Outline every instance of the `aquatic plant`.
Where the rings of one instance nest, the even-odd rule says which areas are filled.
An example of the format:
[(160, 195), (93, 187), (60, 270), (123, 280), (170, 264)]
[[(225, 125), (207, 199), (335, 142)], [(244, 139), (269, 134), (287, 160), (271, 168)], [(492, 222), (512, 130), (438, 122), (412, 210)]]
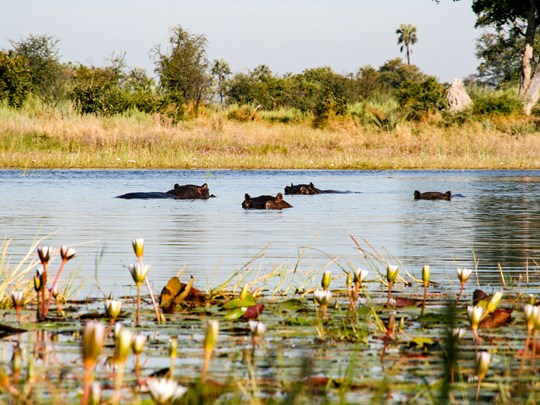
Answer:
[(85, 326), (83, 334), (82, 349), (82, 356), (84, 368), (83, 392), (82, 404), (85, 405), (89, 403), (90, 385), (92, 381), (92, 374), (97, 363), (105, 342), (105, 327), (99, 321), (89, 321)]
[(467, 306), (467, 313), (468, 317), (474, 337), (476, 343), (478, 344), (482, 341), (478, 334), (478, 328), (481, 321), (484, 316), (485, 312), (485, 308), (482, 306)]
[(476, 400), (478, 400), (481, 385), (483, 380), (487, 374), (492, 357), (492, 355), (486, 351), (482, 351), (477, 353), (477, 362), (476, 373), (478, 380), (476, 394)]
[[(52, 299), (58, 297), (58, 284), (60, 276), (66, 263), (77, 255), (77, 252), (74, 248), (66, 246), (61, 246), (60, 249), (61, 263), (59, 268), (53, 281), (50, 291), (49, 298), (47, 302), (44, 306), (43, 317), (47, 317), (47, 316)], [(57, 301), (57, 306), (59, 309), (59, 304)], [(44, 264), (44, 272), (46, 267)], [(61, 312), (60, 308), (59, 310), (60, 314)], [(41, 260), (41, 253), (40, 258)], [(46, 282), (46, 275), (45, 280)], [(43, 259), (42, 262), (43, 265)], [(52, 293), (55, 292), (55, 294)]]
[(211, 357), (216, 344), (219, 332), (219, 320), (207, 320), (207, 327), (203, 345), (204, 349), (204, 362), (201, 374), (201, 380), (203, 383), (206, 379), (208, 369)]
[(396, 279), (397, 279), (399, 268), (397, 265), (388, 265), (387, 268), (387, 272), (388, 292), (388, 297), (386, 307), (390, 309), (390, 303), (391, 297), (392, 287)]
[(462, 268), (458, 268), (457, 270), (457, 274), (460, 281), (460, 288), (456, 301), (456, 306), (459, 301), (461, 297), (465, 284), (469, 278), (472, 273), (472, 269)]

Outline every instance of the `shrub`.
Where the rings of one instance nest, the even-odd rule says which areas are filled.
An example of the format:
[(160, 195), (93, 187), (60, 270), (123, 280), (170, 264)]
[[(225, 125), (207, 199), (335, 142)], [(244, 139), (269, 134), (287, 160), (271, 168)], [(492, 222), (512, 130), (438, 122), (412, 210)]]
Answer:
[(431, 77), (420, 83), (409, 81), (402, 83), (397, 92), (396, 96), (402, 108), (409, 110), (409, 118), (416, 120), (420, 120), (424, 118), (431, 112), (442, 110), (446, 106), (445, 89), (435, 78)]
[(506, 93), (494, 92), (485, 93), (478, 97), (473, 98), (473, 113), (477, 115), (509, 115), (521, 110), (521, 104), (517, 97), (505, 92)]

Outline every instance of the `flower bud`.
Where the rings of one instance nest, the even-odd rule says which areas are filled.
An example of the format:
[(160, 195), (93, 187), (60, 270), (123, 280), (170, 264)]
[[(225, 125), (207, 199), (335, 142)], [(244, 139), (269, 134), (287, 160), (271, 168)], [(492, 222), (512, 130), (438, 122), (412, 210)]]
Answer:
[(208, 320), (207, 325), (207, 329), (204, 341), (204, 348), (206, 352), (210, 352), (214, 349), (217, 339), (219, 331), (219, 320)]
[(248, 294), (248, 285), (246, 284), (245, 283), (239, 295), (240, 302), (247, 298)]
[(451, 328), (450, 330), (449, 328), (449, 336), (457, 342), (462, 339), (466, 332), (464, 328)]
[(34, 283), (34, 287), (36, 292), (40, 292), (43, 287), (46, 283), (46, 276), (43, 267), (37, 267), (36, 270), (36, 274), (33, 279)]
[(126, 327), (122, 327), (115, 336), (115, 348), (114, 357), (117, 362), (121, 364), (125, 363), (129, 354), (131, 350), (132, 344), (132, 334), (130, 330)]
[(172, 358), (176, 358), (178, 354), (178, 343), (177, 336), (171, 336), (169, 340), (169, 357)]
[(13, 291), (12, 294), (12, 302), (14, 307), (23, 307), (24, 305), (24, 293), (21, 291)]
[(75, 257), (77, 255), (77, 251), (74, 249), (70, 247), (66, 246), (61, 246), (60, 248), (60, 252), (61, 258), (62, 260), (67, 262), (68, 261)]
[(144, 239), (142, 238), (137, 238), (132, 241), (132, 244), (134, 251), (135, 254), (138, 259), (142, 258), (144, 251)]
[(136, 354), (140, 354), (143, 352), (146, 341), (147, 341), (147, 337), (143, 335), (138, 334), (133, 338), (132, 345), (133, 352)]
[(114, 320), (119, 316), (121, 311), (122, 301), (112, 299), (112, 294), (106, 301), (104, 306), (105, 308), (105, 313), (107, 317)]
[(387, 281), (393, 283), (397, 279), (399, 267), (396, 265), (388, 265), (387, 268)]
[(524, 314), (527, 327), (528, 330), (531, 331), (535, 328), (536, 324), (536, 317), (538, 316), (535, 314), (539, 312), (538, 307), (535, 306), (531, 304), (526, 304), (524, 307)]
[(331, 281), (331, 272), (329, 271), (324, 271), (321, 282), (321, 285), (324, 290), (328, 289)]
[(98, 357), (102, 350), (105, 340), (105, 335), (106, 333), (104, 325), (97, 321), (89, 321), (86, 325), (84, 330), (82, 347), (83, 361), (86, 367), (92, 367), (97, 361)]
[(99, 405), (101, 402), (101, 388), (98, 381), (93, 381), (90, 386), (89, 400), (89, 404), (94, 405)]
[(482, 351), (477, 354), (477, 376), (480, 380), (484, 378), (487, 374), (492, 357), (491, 353), (484, 351)]
[(424, 265), (422, 269), (422, 279), (424, 286), (427, 286), (429, 284), (430, 278), (430, 266), (428, 265)]
[(499, 291), (495, 292), (488, 302), (486, 309), (490, 314), (491, 312), (495, 311), (495, 310), (499, 304), (503, 296), (503, 293)]

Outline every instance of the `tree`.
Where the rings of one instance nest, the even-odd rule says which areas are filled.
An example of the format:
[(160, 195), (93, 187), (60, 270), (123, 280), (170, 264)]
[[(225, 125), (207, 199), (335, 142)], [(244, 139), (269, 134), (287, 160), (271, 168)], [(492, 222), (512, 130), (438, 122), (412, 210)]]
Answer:
[(180, 26), (171, 29), (171, 35), (169, 39), (169, 47), (166, 51), (162, 51), (159, 45), (153, 49), (153, 54), (155, 58), (155, 70), (159, 77), (162, 89), (166, 92), (180, 92), (186, 102), (193, 105), (195, 113), (207, 94), (210, 82), (207, 72), (209, 65), (206, 53), (206, 47), (207, 41), (205, 35), (199, 35), (191, 34)]
[(519, 95), (520, 100), (522, 101), (525, 114), (530, 115), (533, 108), (538, 101), (540, 89), (540, 64), (535, 62), (534, 51), (534, 45), (540, 21), (540, 0), (473, 0), (472, 9), (477, 15), (476, 27), (494, 27), (499, 30), (509, 26), (514, 26), (524, 39), (524, 45), (521, 54), (521, 77)]
[(396, 30), (396, 34), (398, 34), (398, 40), (397, 44), (401, 45), (400, 50), (401, 53), (405, 48), (406, 52), (407, 64), (410, 65), (410, 54), (412, 53), (411, 46), (415, 44), (417, 41), (416, 31), (416, 27), (412, 25), (405, 24), (401, 24), (399, 29)]
[(47, 35), (29, 35), (27, 38), (18, 42), (14, 41), (10, 41), (14, 49), (15, 54), (27, 58), (32, 77), (32, 91), (38, 96), (47, 102), (58, 102), (65, 94), (66, 90), (67, 76), (65, 67), (60, 62), (57, 47), (58, 40), (51, 36)]
[(16, 54), (12, 51), (6, 52), (0, 51), (0, 100), (7, 99), (9, 105), (13, 107), (21, 107), (23, 104), (32, 86), (31, 77), (31, 72), (28, 60), (22, 56)]
[(217, 93), (220, 99), (220, 103), (223, 104), (226, 91), (226, 79), (232, 74), (229, 64), (223, 58), (218, 60), (214, 60), (211, 71), (212, 75), (217, 79)]

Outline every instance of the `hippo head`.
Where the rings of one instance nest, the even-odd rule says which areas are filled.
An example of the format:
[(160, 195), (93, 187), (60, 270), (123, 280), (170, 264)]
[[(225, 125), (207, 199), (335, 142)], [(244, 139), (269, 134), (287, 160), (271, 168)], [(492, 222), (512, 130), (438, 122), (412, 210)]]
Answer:
[(174, 190), (168, 192), (178, 196), (186, 198), (202, 199), (206, 199), (210, 198), (209, 189), (207, 183), (200, 186), (192, 185), (184, 185), (182, 186), (178, 184), (174, 184)]
[(286, 195), (299, 194), (301, 186), (297, 185), (295, 186), (292, 182), (290, 186), (286, 186), (284, 190)]
[(253, 207), (253, 203), (249, 194), (248, 195), (246, 192), (244, 201), (242, 203), (242, 208), (247, 209), (249, 209)]
[(270, 200), (268, 200), (265, 204), (265, 208), (267, 209), (280, 210), (286, 208), (290, 208), (293, 206), (283, 200), (283, 196), (282, 193), (278, 193), (274, 199)]

